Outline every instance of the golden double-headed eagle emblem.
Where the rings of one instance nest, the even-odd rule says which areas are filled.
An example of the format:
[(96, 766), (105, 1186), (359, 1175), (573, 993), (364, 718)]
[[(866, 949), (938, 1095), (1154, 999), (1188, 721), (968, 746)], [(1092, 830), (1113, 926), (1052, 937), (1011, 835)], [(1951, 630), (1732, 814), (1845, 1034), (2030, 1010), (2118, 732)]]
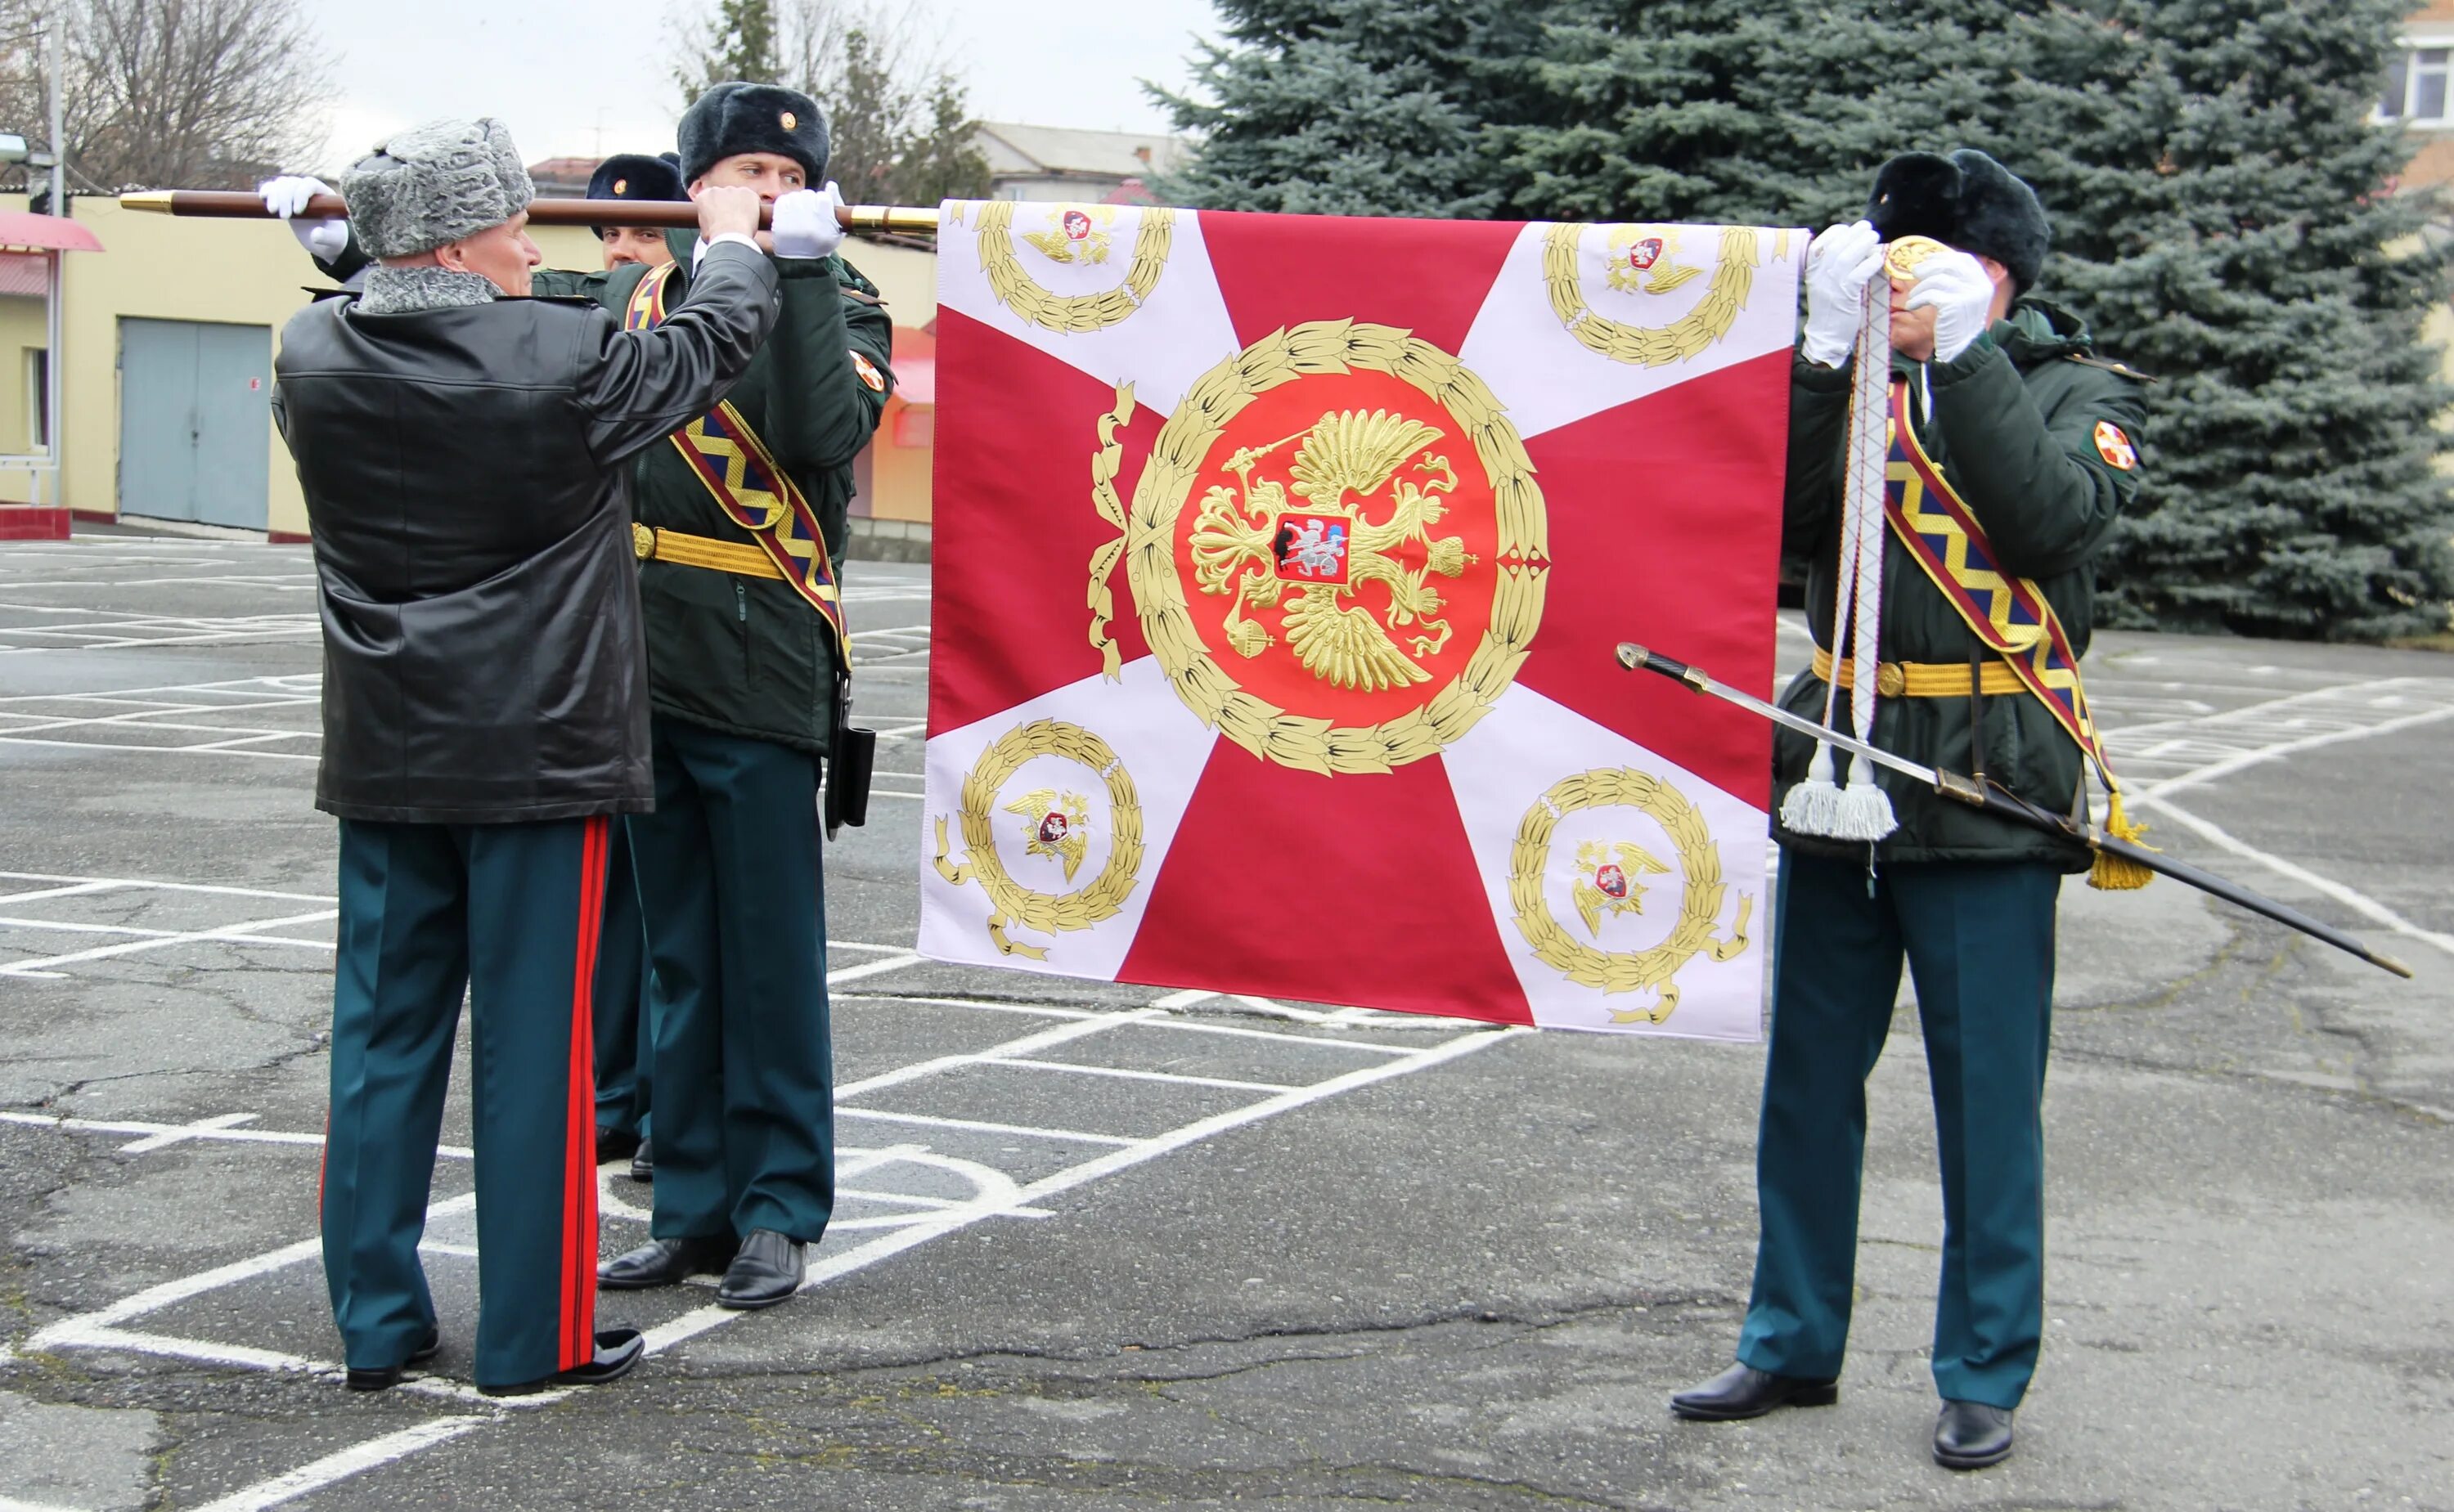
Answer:
[(1113, 208), (1068, 208), (1059, 212), (1056, 225), (1043, 231), (1020, 233), (1018, 239), (1035, 248), (1052, 262), (1073, 266), (1097, 266), (1109, 260), (1116, 211)]
[[(1460, 537), (1433, 534), (1459, 480), (1456, 468), (1432, 448), (1443, 434), (1430, 424), (1383, 410), (1329, 412), (1300, 434), (1235, 451), (1224, 464), (1238, 485), (1212, 487), (1200, 503), (1188, 546), (1194, 580), (1202, 592), (1235, 596), (1223, 628), (1230, 650), (1256, 658), (1277, 639), (1257, 614), (1277, 613), (1278, 633), (1305, 669), (1332, 686), (1369, 692), (1428, 681), (1431, 675), (1413, 658), (1438, 655), (1453, 636), (1434, 577), (1458, 578), (1473, 561)], [(1266, 459), (1291, 443), (1297, 446), (1285, 481), (1259, 474)], [(1379, 589), (1377, 608), (1359, 597), (1368, 586)], [(1368, 512), (1378, 503), (1387, 513), (1376, 521)]]
[(1640, 846), (1623, 842), (1616, 843), (1589, 842), (1579, 846), (1576, 863), (1579, 875), (1572, 888), (1573, 901), (1589, 934), (1599, 939), (1603, 919), (1624, 913), (1642, 914), (1642, 897), (1647, 889), (1635, 880), (1641, 875), (1669, 875), (1672, 869)]
[(1072, 884), (1087, 851), (1089, 833), (1088, 801), (1081, 795), (1041, 787), (1004, 805), (1005, 811), (1021, 816), (1025, 822), (1025, 854), (1060, 862), (1065, 881)]

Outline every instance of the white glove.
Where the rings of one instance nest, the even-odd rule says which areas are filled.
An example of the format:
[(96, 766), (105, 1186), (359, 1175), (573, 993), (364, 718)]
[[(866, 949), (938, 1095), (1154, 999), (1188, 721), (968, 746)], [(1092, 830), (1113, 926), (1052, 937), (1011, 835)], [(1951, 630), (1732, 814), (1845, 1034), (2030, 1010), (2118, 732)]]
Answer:
[(307, 176), (279, 176), (261, 183), (257, 189), (270, 213), (289, 222), (293, 235), (307, 251), (328, 264), (337, 258), (348, 246), (348, 225), (345, 218), (335, 217), (303, 220), (298, 218), (312, 196), (334, 192), (319, 179)]
[(1807, 257), (1808, 313), (1800, 350), (1810, 361), (1830, 368), (1843, 367), (1853, 351), (1864, 317), (1868, 287), (1882, 267), (1883, 251), (1880, 236), (1868, 222), (1830, 226), (1811, 242)]
[(836, 185), (831, 181), (821, 189), (796, 190), (781, 196), (774, 203), (772, 231), (774, 255), (785, 258), (811, 259), (827, 257), (837, 250), (846, 236), (836, 213), (842, 203)]
[(1935, 360), (1947, 363), (1957, 359), (1989, 328), (1996, 286), (1976, 258), (1964, 252), (1951, 251), (1932, 256), (1921, 265), (1906, 308), (1912, 309), (1933, 308), (1936, 312)]

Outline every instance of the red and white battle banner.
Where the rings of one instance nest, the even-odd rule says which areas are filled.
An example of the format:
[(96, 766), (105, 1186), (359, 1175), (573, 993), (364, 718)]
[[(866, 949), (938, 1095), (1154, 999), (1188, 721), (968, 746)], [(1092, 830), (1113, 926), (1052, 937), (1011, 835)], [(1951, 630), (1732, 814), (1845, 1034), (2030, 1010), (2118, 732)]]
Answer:
[(919, 947), (934, 957), (1106, 980), (1578, 1028), (1750, 1041), (1759, 1035), (1767, 945), (1768, 726), (1615, 663), (1617, 643), (1639, 640), (1745, 687), (1773, 680), (1778, 534), (1801, 233), (1746, 227), (1559, 225), (1255, 215), (1106, 206), (950, 202), (940, 235), (934, 611)]

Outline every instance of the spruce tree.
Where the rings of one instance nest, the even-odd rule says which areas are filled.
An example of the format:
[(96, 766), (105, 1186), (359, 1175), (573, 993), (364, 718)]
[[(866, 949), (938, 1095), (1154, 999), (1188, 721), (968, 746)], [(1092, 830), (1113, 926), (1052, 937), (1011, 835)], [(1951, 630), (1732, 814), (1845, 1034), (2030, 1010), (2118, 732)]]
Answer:
[(1158, 187), (1169, 198), (1207, 208), (1322, 213), (1474, 217), (1491, 215), (1505, 200), (1489, 129), (1513, 118), (1513, 98), (1553, 0), (1220, 0), (1226, 42), (1203, 44), (1194, 63), (1194, 92), (1152, 91), (1179, 128), (1205, 139), (1194, 165)]

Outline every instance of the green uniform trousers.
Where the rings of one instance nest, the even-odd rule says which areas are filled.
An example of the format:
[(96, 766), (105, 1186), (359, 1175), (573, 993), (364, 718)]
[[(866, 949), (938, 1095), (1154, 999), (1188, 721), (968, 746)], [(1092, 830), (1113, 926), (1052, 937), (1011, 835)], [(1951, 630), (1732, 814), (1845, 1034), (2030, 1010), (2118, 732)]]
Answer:
[(1945, 1224), (1931, 1369), (1941, 1398), (2016, 1408), (2033, 1373), (2042, 1333), (2042, 1094), (2048, 1047), (2059, 870), (2043, 863), (1913, 863), (1883, 865), (1870, 887), (1867, 865), (1784, 850), (1779, 878), (1771, 1038), (1758, 1155), (1760, 1234), (1752, 1297), (1737, 1358), (1756, 1369), (1810, 1380), (1838, 1378), (1849, 1327), (1866, 1119), (1864, 1084), (1885, 1044), (1905, 957), (1916, 988), (1937, 1122)]
[(320, 1196), (322, 1247), (331, 1300), (351, 1367), (399, 1365), (436, 1323), (419, 1255), (463, 990), (471, 1007), (472, 1104), (480, 1299), (473, 1376), (482, 1387), (535, 1382), (593, 1358), (597, 1216), (591, 1072), (593, 989), (611, 820), (602, 818), (472, 826), (340, 822), (339, 892), (329, 1126)]
[(653, 1059), (647, 1005), (646, 943), (627, 821), (615, 821), (613, 832), (594, 1001), (596, 1125), (599, 1135), (649, 1139)]
[(817, 1243), (831, 1215), (835, 1192), (830, 1020), (825, 977), (816, 756), (777, 743), (723, 733), (657, 713), (652, 720), (657, 808), (630, 821), (649, 945), (655, 1099), (655, 1172), (652, 1232), (659, 1238), (739, 1236), (768, 1228), (803, 1243)]

